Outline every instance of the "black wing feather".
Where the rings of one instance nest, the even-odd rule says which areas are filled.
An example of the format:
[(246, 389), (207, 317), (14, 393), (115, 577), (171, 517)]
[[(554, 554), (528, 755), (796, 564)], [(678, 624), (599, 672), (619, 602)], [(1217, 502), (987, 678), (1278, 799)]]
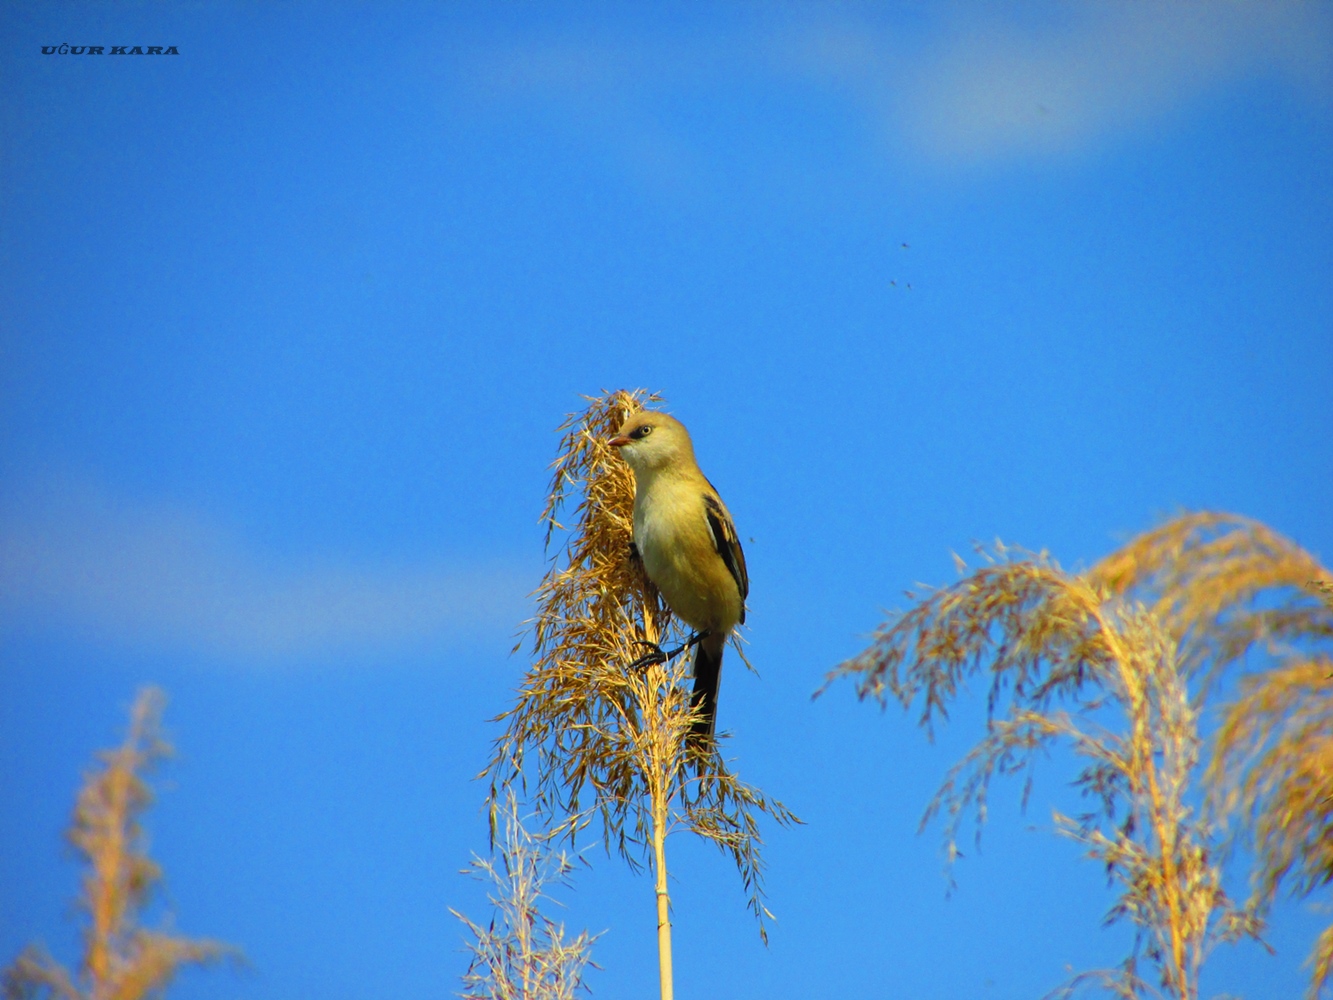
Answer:
[(742, 603), (740, 622), (745, 623), (745, 611), (744, 602), (748, 595), (748, 575), (743, 551), (733, 522), (726, 508), (715, 495), (705, 494), (703, 498), (708, 522), (717, 551), (737, 584)]

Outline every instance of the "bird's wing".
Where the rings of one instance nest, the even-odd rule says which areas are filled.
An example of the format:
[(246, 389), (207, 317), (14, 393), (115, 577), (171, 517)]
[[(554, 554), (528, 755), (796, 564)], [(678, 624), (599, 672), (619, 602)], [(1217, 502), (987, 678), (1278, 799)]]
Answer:
[(703, 497), (708, 525), (717, 551), (737, 584), (742, 603), (740, 622), (744, 623), (744, 602), (748, 594), (748, 575), (743, 551), (731, 516), (715, 493), (705, 493)]

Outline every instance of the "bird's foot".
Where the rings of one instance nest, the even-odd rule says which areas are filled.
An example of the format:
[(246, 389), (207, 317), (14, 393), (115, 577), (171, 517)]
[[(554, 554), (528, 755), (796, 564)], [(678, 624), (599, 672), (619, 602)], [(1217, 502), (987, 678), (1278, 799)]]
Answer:
[(634, 644), (650, 648), (649, 652), (629, 664), (628, 669), (632, 670), (641, 670), (653, 665), (667, 662), (668, 656), (658, 644), (644, 640), (636, 640)]
[(636, 640), (636, 645), (648, 647), (651, 651), (629, 664), (629, 670), (640, 670), (652, 665), (667, 663), (698, 643), (710, 633), (707, 629), (696, 633), (674, 650), (665, 651), (658, 644), (644, 640)]

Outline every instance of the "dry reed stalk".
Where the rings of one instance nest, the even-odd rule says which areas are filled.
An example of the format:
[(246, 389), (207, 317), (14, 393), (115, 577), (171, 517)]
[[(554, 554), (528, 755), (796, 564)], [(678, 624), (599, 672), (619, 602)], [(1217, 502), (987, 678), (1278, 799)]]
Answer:
[(553, 883), (567, 885), (574, 864), (567, 852), (551, 850), (547, 838), (534, 836), (524, 828), (515, 794), (509, 788), (500, 807), (502, 822), (499, 845), (499, 863), (475, 856), (466, 873), (493, 883), (495, 890), (489, 897), (497, 913), (485, 928), (455, 910), (450, 911), (468, 927), (475, 939), (468, 944), (473, 956), (463, 980), (467, 991), (458, 994), (466, 1000), (573, 1000), (579, 992), (589, 992), (583, 981), (584, 969), (591, 963), (590, 950), (596, 936), (583, 932), (575, 938), (566, 940), (564, 927), (541, 913), (540, 902), (547, 898), (546, 887)]
[[(1206, 777), (1213, 809), (1221, 816), (1240, 820), (1257, 854), (1252, 905), (1261, 913), (1271, 906), (1284, 883), (1297, 895), (1306, 895), (1333, 880), (1333, 575), (1311, 554), (1259, 522), (1233, 515), (1205, 512), (1180, 516), (1137, 538), (1094, 568), (1090, 576), (1116, 592), (1151, 602), (1184, 649), (1186, 660), (1208, 682), (1244, 662), (1250, 672), (1241, 679), (1241, 695), (1225, 708)], [(1333, 966), (1333, 926), (1321, 934), (1312, 952), (1311, 998), (1328, 987)]]
[[(921, 724), (929, 731), (970, 676), (989, 671), (988, 726), (984, 739), (952, 769), (928, 807), (921, 826), (946, 813), (946, 851), (951, 862), (958, 856), (957, 835), (966, 815), (973, 814), (979, 838), (993, 777), (1026, 771), (1022, 800), (1030, 798), (1034, 761), (1054, 743), (1064, 741), (1086, 762), (1073, 783), (1096, 807), (1074, 818), (1055, 813), (1058, 831), (1083, 843), (1088, 857), (1102, 863), (1121, 892), (1106, 921), (1128, 920), (1136, 930), (1133, 950), (1119, 968), (1082, 974), (1055, 993), (1064, 996), (1094, 983), (1129, 998), (1153, 988), (1138, 970), (1143, 958), (1156, 968), (1158, 985), (1166, 997), (1195, 1000), (1201, 963), (1214, 944), (1258, 933), (1253, 914), (1232, 904), (1223, 892), (1210, 824), (1189, 805), (1199, 746), (1197, 713), (1188, 696), (1173, 640), (1152, 612), (1119, 601), (1082, 578), (1065, 573), (1048, 558), (998, 548), (992, 561), (952, 586), (912, 597), (918, 602), (906, 613), (889, 617), (866, 652), (834, 669), (829, 678), (854, 677), (858, 695), (885, 704), (894, 697), (906, 708), (922, 700)], [(1123, 727), (1108, 730), (1103, 721), (1116, 713)]]
[(183, 938), (139, 927), (139, 914), (163, 876), (159, 866), (147, 856), (139, 818), (153, 800), (143, 775), (158, 760), (172, 752), (160, 734), (160, 719), (165, 700), (159, 689), (147, 688), (140, 692), (133, 707), (129, 734), (121, 747), (99, 754), (104, 767), (88, 775), (79, 793), (69, 839), (88, 866), (79, 906), (89, 917), (82, 966), (77, 977), (36, 945), (30, 946), (4, 974), (4, 994), (10, 1000), (35, 1000), (41, 996), (68, 1000), (139, 1000), (162, 995), (181, 965), (212, 963), (237, 952), (214, 941)]
[[(715, 745), (687, 751), (685, 737), (695, 716), (684, 683), (689, 668), (683, 660), (632, 671), (626, 667), (645, 651), (642, 643), (678, 641), (684, 633), (630, 553), (634, 475), (607, 443), (630, 413), (663, 401), (643, 391), (616, 391), (595, 399), (561, 426), (562, 438), (542, 519), (547, 526), (547, 549), (560, 537), (537, 595), (538, 611), (530, 626), (533, 661), (519, 688), (514, 706), (498, 719), (506, 725), (486, 772), (491, 782), (492, 832), (496, 829), (495, 811), (505, 788), (517, 784), (555, 835), (570, 836), (595, 819), (608, 852), (613, 848), (634, 870), (646, 863), (653, 866), (658, 907), (660, 988), (664, 999), (672, 994), (671, 948), (665, 841), (670, 832), (681, 828), (712, 841), (733, 858), (766, 941), (760, 844), (757, 813), (766, 813), (782, 825), (798, 822), (786, 808), (733, 775)], [(573, 526), (568, 528), (557, 519), (572, 506)]]

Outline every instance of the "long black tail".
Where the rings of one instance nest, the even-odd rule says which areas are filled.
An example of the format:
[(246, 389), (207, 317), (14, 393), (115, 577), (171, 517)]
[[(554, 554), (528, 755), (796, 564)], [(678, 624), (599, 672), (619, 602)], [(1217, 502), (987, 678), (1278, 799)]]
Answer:
[(690, 704), (701, 713), (693, 724), (687, 738), (687, 745), (694, 750), (706, 750), (714, 735), (723, 651), (725, 647), (725, 636), (720, 639), (708, 635), (697, 645), (694, 663), (694, 685)]

